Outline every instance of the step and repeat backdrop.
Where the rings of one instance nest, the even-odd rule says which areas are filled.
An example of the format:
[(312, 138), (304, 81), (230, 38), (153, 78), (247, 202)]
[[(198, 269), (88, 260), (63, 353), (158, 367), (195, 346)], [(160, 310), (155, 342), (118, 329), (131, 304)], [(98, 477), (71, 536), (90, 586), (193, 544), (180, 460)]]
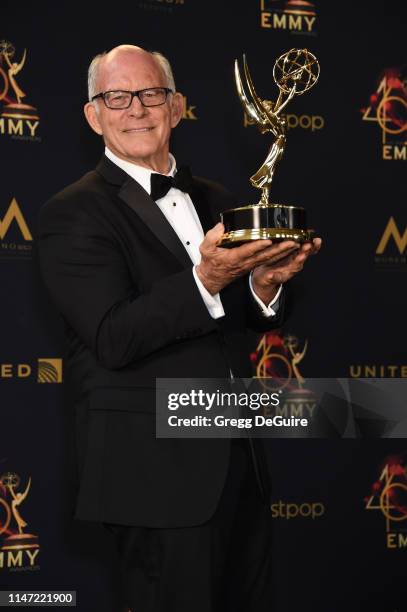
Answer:
[[(279, 92), (273, 80), (274, 61), (290, 48), (306, 48), (317, 56), (322, 70), (317, 85), (284, 108), (288, 134), (286, 152), (277, 169), (271, 195), (274, 202), (305, 206), (314, 229), (325, 241), (321, 252), (288, 288), (288, 318), (283, 328), (252, 340), (253, 375), (265, 376), (271, 387), (282, 383), (297, 388), (309, 377), (407, 377), (406, 338), (406, 264), (407, 58), (406, 53), (407, 9), (402, 2), (337, 3), (300, 0), (243, 0), (239, 3), (193, 0), (125, 0), (119, 3), (7, 3), (0, 8), (0, 255), (1, 293), (0, 375), (2, 430), (0, 449), (0, 584), (15, 589), (72, 589), (78, 591), (78, 608), (84, 612), (114, 612), (117, 608), (117, 559), (112, 541), (99, 526), (72, 521), (75, 484), (73, 456), (73, 414), (65, 382), (63, 326), (41, 286), (36, 257), (36, 226), (39, 209), (49, 197), (96, 165), (103, 151), (101, 140), (89, 130), (81, 111), (86, 99), (87, 66), (94, 55), (124, 42), (163, 52), (173, 65), (178, 90), (184, 95), (184, 117), (173, 136), (172, 149), (179, 163), (189, 163), (193, 173), (219, 181), (238, 196), (242, 204), (255, 203), (259, 193), (249, 186), (249, 177), (258, 169), (272, 142), (270, 134), (262, 134), (243, 112), (234, 87), (233, 62), (245, 52), (258, 95), (274, 102)], [(405, 583), (407, 576), (407, 440), (269, 440), (268, 449), (274, 480), (272, 511), (274, 530), (274, 612), (315, 611), (354, 611), (403, 612), (407, 609)], [(288, 414), (312, 416), (313, 402), (307, 399), (286, 408)], [(110, 495), (120, 496), (113, 480)]]

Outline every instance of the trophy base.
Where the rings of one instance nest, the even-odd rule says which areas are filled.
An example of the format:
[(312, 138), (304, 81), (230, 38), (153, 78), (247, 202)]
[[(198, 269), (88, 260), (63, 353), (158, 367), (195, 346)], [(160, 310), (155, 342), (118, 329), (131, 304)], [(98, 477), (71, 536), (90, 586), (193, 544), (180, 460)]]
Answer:
[(284, 240), (292, 240), (299, 243), (311, 242), (315, 234), (314, 230), (306, 228), (306, 212), (304, 208), (277, 204), (257, 204), (231, 209), (221, 213), (221, 218), (225, 228), (225, 232), (218, 246), (232, 248), (254, 240), (270, 239), (274, 242), (280, 242)]
[(265, 239), (270, 239), (274, 242), (280, 242), (284, 240), (293, 240), (299, 243), (311, 242), (315, 234), (314, 230), (303, 230), (299, 229), (287, 230), (283, 230), (279, 228), (262, 228), (258, 230), (237, 230), (225, 233), (222, 237), (221, 241), (218, 246), (229, 248), (235, 247), (254, 240)]

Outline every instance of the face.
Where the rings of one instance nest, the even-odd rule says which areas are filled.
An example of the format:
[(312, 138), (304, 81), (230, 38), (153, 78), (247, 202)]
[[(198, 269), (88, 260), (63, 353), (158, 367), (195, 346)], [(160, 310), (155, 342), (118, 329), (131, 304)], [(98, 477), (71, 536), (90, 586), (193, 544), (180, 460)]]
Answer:
[[(168, 94), (165, 104), (153, 107), (144, 107), (136, 95), (128, 109), (120, 110), (108, 109), (101, 98), (85, 105), (85, 115), (92, 129), (102, 136), (107, 147), (121, 159), (164, 173), (168, 172), (168, 162), (169, 142), (171, 131), (181, 119), (183, 102), (181, 94)], [(127, 49), (114, 49), (102, 59), (98, 73), (97, 93), (113, 90), (124, 90), (133, 91), (156, 87), (167, 87), (166, 78), (155, 57), (140, 49)]]

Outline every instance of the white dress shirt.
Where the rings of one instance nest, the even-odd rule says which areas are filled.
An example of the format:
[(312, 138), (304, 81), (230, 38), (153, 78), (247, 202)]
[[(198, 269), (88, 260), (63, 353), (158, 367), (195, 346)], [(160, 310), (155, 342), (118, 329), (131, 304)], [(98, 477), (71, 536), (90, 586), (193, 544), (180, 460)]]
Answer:
[[(204, 233), (198, 216), (193, 203), (189, 195), (171, 186), (167, 194), (155, 202), (178, 236), (191, 259), (193, 266), (192, 272), (199, 291), (206, 306), (211, 316), (215, 319), (225, 316), (225, 314), (219, 293), (215, 295), (210, 294), (197, 276), (196, 267), (201, 261), (199, 247), (204, 238)], [(105, 155), (114, 163), (140, 184), (150, 196), (151, 190), (151, 170), (123, 160), (119, 158), (106, 147)], [(265, 316), (275, 316), (279, 306), (278, 301), (282, 289), (281, 285), (273, 300), (266, 306), (254, 292), (250, 274), (249, 283), (252, 294)], [(174, 176), (176, 169), (176, 160), (170, 153), (169, 158), (170, 167), (167, 176)]]

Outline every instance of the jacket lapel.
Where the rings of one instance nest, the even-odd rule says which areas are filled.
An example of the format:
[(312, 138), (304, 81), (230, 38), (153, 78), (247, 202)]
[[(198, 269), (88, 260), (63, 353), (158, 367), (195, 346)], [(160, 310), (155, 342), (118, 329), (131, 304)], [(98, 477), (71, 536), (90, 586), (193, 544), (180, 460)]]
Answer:
[(194, 176), (190, 196), (200, 220), (204, 234), (216, 224), (220, 219), (219, 214), (213, 209), (204, 192), (201, 184)]
[[(191, 267), (191, 260), (186, 250), (168, 221), (154, 201), (142, 187), (126, 173), (104, 155), (95, 170), (100, 174), (110, 183), (120, 187), (118, 194), (119, 198), (137, 214), (161, 243), (176, 257), (183, 267)], [(202, 183), (194, 176), (190, 196), (200, 219), (204, 234), (220, 220), (218, 211), (213, 208), (207, 197)]]
[(120, 187), (118, 195), (121, 200), (134, 211), (156, 237), (178, 260), (185, 268), (190, 267), (192, 262), (186, 250), (179, 239), (177, 235), (159, 208), (149, 195), (138, 183), (112, 162), (104, 155), (96, 169), (107, 181)]
[(136, 181), (129, 177), (119, 191), (119, 196), (142, 220), (161, 243), (177, 258), (184, 267), (189, 267), (193, 264), (188, 254), (174, 230), (152, 198), (147, 193)]

